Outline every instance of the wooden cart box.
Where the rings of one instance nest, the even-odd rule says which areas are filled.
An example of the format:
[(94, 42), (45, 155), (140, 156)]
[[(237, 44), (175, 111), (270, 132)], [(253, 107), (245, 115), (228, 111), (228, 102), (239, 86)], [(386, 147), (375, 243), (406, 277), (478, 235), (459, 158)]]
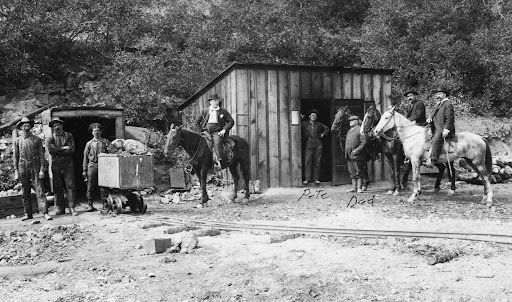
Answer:
[[(19, 217), (24, 215), (24, 210), (22, 200), (22, 195), (11, 195), (5, 196), (0, 197), (0, 219), (14, 214), (15, 216)], [(31, 194), (31, 198), (32, 208), (33, 213), (38, 213), (38, 206), (36, 196), (35, 194)]]
[(110, 154), (98, 154), (98, 185), (104, 187), (123, 189), (139, 189), (148, 188), (154, 186), (154, 172), (153, 155), (132, 155)]

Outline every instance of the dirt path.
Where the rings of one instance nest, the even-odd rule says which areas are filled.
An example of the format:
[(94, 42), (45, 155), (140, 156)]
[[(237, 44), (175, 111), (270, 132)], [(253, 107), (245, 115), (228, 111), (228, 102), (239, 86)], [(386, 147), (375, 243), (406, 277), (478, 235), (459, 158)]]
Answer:
[[(0, 296), (6, 301), (351, 301), (512, 301), (512, 246), (452, 240), (431, 240), (412, 238), (343, 238), (339, 239), (304, 236), (279, 243), (269, 243), (270, 234), (262, 233), (223, 232), (219, 237), (199, 237), (199, 247), (190, 254), (169, 254), (147, 255), (140, 246), (146, 238), (161, 237), (166, 227), (143, 229), (138, 217), (126, 214), (115, 217), (92, 213), (84, 213), (76, 217), (64, 216), (42, 225), (27, 225), (15, 220), (0, 220), (1, 232), (39, 230), (46, 225), (80, 225), (78, 236), (63, 241), (61, 253), (53, 259), (42, 252), (36, 265), (13, 266), (8, 263), (0, 266)], [(508, 185), (496, 186), (498, 205), (494, 212), (479, 204), (481, 187), (466, 185), (452, 198), (427, 192), (417, 204), (411, 206), (395, 198), (385, 196), (378, 190), (363, 195), (366, 200), (375, 195), (373, 205), (367, 203), (346, 207), (351, 195), (343, 193), (345, 187), (321, 189), (328, 195), (304, 198), (302, 189), (288, 189), (270, 190), (254, 198), (249, 205), (225, 204), (222, 198), (214, 198), (210, 207), (203, 210), (194, 209), (190, 203), (175, 205), (150, 202), (150, 212), (145, 217), (169, 215), (228, 221), (248, 221), (284, 224), (340, 227), (495, 232), (512, 234), (511, 206), (508, 201), (512, 194)], [(429, 252), (460, 251), (460, 256), (448, 262), (430, 266), (424, 258)], [(7, 245), (5, 240), (0, 246), (0, 254)]]

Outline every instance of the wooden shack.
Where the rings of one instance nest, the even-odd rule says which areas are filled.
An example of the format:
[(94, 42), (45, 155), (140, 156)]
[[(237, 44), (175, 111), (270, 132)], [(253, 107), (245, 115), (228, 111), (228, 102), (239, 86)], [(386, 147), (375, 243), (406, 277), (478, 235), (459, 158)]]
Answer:
[[(365, 68), (350, 68), (334, 66), (291, 65), (279, 64), (247, 64), (233, 63), (212, 80), (186, 100), (179, 108), (187, 116), (197, 116), (199, 111), (208, 107), (208, 97), (216, 92), (222, 99), (222, 106), (231, 113), (235, 121), (231, 134), (239, 135), (249, 141), (251, 149), (251, 180), (260, 180), (262, 187), (278, 187), (301, 186), (303, 175), (303, 143), (301, 137), (301, 122), (308, 114), (311, 109), (315, 108), (320, 111), (319, 121), (330, 126), (337, 108), (344, 105), (350, 106), (352, 112), (362, 117), (369, 104), (376, 104), (379, 111), (391, 105), (391, 80), (392, 70)], [(321, 179), (323, 183), (336, 185), (349, 183), (347, 164), (335, 135), (330, 135), (330, 139), (324, 139)], [(379, 161), (370, 164), (371, 180), (386, 180), (384, 162)]]

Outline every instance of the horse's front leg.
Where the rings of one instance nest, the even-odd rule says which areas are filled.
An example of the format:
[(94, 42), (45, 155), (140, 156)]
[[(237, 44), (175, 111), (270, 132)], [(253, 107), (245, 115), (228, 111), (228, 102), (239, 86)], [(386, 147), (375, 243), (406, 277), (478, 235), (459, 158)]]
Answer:
[(234, 186), (233, 194), (229, 197), (232, 202), (236, 200), (239, 187), (239, 180), (238, 167), (237, 169), (238, 164), (234, 164), (230, 166), (229, 165), (229, 169), (233, 178)]
[(200, 171), (198, 176), (199, 176), (200, 181), (200, 185), (202, 193), (201, 204), (203, 206), (207, 203), (209, 199), (206, 188), (206, 180), (208, 172), (208, 168), (205, 166), (202, 167), (197, 170)]
[(410, 161), (411, 163), (413, 175), (413, 191), (409, 198), (408, 197), (408, 202), (414, 202), (418, 197), (421, 193), (420, 171), (420, 163), (419, 159), (411, 159)]
[(455, 168), (453, 164), (453, 161), (451, 161), (449, 167), (449, 174), (451, 186), (450, 189), (447, 194), (449, 195), (447, 196), (451, 196), (455, 195), (455, 188), (456, 190), (455, 181)]
[(389, 165), (390, 166), (392, 175), (391, 176), (391, 186), (387, 192), (385, 193), (389, 195), (394, 194), (397, 189), (396, 185), (395, 176), (395, 164), (393, 155), (390, 153), (386, 152), (385, 155)]
[(410, 162), (408, 162), (405, 167), (405, 170), (402, 178), (401, 185), (401, 189), (403, 190), (407, 190), (408, 186), (408, 181), (409, 175), (412, 169)]
[(393, 157), (394, 164), (393, 169), (394, 183), (395, 189), (393, 194), (394, 196), (398, 196), (400, 193), (401, 184), (400, 181), (400, 176), (401, 162), (400, 157), (402, 157), (398, 154), (395, 154), (391, 157)]

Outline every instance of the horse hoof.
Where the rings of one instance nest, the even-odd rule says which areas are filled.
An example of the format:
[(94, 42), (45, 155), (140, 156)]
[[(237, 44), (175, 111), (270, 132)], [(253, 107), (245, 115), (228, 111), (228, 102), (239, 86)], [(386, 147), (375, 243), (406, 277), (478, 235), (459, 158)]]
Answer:
[(436, 187), (438, 188), (434, 188), (433, 192), (436, 193), (438, 193), (440, 190), (440, 188)]
[(231, 195), (229, 198), (230, 202), (235, 202), (235, 201), (237, 197), (236, 195)]
[(455, 191), (450, 189), (449, 191), (448, 189), (447, 196), (454, 196), (455, 195)]
[(389, 190), (385, 193), (388, 195), (390, 195), (394, 194), (394, 190)]
[(395, 196), (399, 196), (400, 194), (401, 193), (397, 190), (395, 190), (392, 195)]
[(249, 198), (243, 198), (242, 200), (242, 204), (248, 204), (249, 200)]

